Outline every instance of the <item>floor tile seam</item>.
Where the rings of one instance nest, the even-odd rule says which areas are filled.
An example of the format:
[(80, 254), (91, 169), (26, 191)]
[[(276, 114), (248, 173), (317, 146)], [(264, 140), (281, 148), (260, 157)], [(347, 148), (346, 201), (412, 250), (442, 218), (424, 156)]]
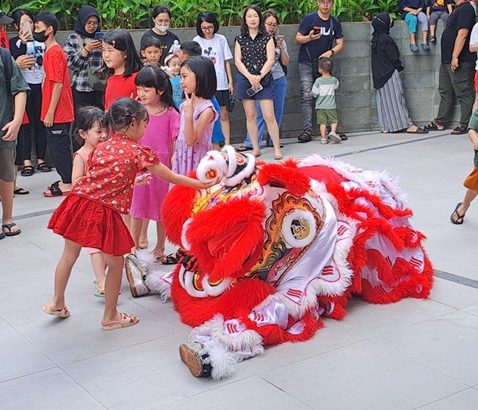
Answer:
[(392, 143), (388, 144), (380, 145), (373, 147), (365, 148), (343, 153), (333, 155), (333, 157), (339, 158), (361, 154), (373, 151), (396, 147), (425, 141), (432, 139), (436, 139), (451, 135), (449, 134), (445, 134), (437, 135), (435, 134), (430, 136), (404, 141)]
[(83, 391), (92, 399), (99, 404), (102, 408), (107, 409), (109, 408), (104, 404), (96, 397), (84, 386), (77, 381), (74, 377), (67, 372), (65, 368), (60, 364), (59, 366), (58, 364), (58, 369), (69, 379)]
[(314, 409), (309, 404), (305, 402), (301, 399), (297, 397), (289, 392), (278, 386), (269, 380), (264, 378), (263, 376), (258, 375), (257, 377), (259, 378), (276, 389), (291, 397), (303, 405), (310, 409)]
[(158, 340), (164, 339), (172, 336), (175, 334), (170, 334), (164, 337), (158, 337), (147, 340), (127, 346), (111, 350), (107, 352), (81, 358), (81, 359), (66, 363), (59, 363), (58, 365), (65, 369), (67, 372), (67, 367), (79, 364), (86, 361), (97, 358), (101, 358), (108, 355), (115, 353), (121, 352), (121, 351), (139, 346), (148, 343)]
[(434, 400), (430, 402), (414, 408), (413, 410), (418, 410), (422, 408), (431, 404), (436, 403), (445, 399), (449, 397), (451, 397), (455, 395), (472, 389), (473, 388), (463, 388), (465, 389), (446, 395), (446, 396), (439, 399)]
[(0, 381), (0, 385), (4, 383), (6, 383), (10, 382), (34, 375), (49, 371), (54, 369), (58, 369), (60, 368), (56, 365), (54, 365), (54, 366), (40, 370), (35, 371), (30, 373), (28, 373), (18, 376), (3, 380)]
[[(472, 387), (472, 385), (449, 374), (438, 368), (436, 368), (429, 364), (421, 360), (420, 357), (411, 356), (404, 351), (397, 350), (396, 348), (387, 345), (388, 348), (392, 350), (399, 355), (407, 358), (413, 362), (432, 371), (457, 383), (467, 386), (463, 389), (466, 390)], [(371, 343), (381, 347), (384, 346), (374, 340), (370, 340)], [(453, 394), (457, 393), (458, 391), (454, 393)]]
[(459, 275), (444, 271), (438, 270), (434, 270), (434, 276), (448, 281), (456, 283), (460, 285), (471, 287), (477, 289), (478, 289), (478, 280), (471, 279), (465, 276)]
[[(255, 374), (247, 376), (235, 378), (234, 380), (226, 379), (221, 379), (221, 385), (216, 385), (209, 389), (202, 391), (197, 392), (182, 398), (182, 400), (188, 400), (206, 393), (212, 392), (222, 388), (226, 386), (230, 386), (246, 380), (251, 379), (254, 377), (258, 377), (259, 376)], [(237, 377), (237, 373), (235, 373), (234, 377)]]

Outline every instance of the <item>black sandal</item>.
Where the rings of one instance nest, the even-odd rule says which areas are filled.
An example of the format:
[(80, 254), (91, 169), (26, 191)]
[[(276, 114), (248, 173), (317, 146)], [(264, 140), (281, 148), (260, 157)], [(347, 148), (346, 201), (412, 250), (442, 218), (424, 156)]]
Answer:
[(25, 165), (22, 170), (21, 173), (21, 175), (26, 177), (31, 176), (33, 175), (35, 171), (33, 167), (34, 166), (29, 165)]
[(462, 126), (457, 126), (451, 133), (451, 135), (459, 135), (466, 134), (467, 132), (467, 128)]
[(26, 195), (30, 193), (30, 191), (25, 189), (21, 187), (17, 187), (14, 191), (14, 194), (17, 195)]
[(303, 131), (298, 137), (299, 144), (300, 143), (306, 143), (311, 141), (312, 139), (311, 132), (309, 131)]
[[(21, 228), (20, 230), (16, 224), (17, 223), (11, 223), (7, 224), (2, 224), (2, 230), (5, 236), (7, 236), (7, 237), (19, 235), (21, 232)], [(16, 226), (17, 230), (13, 230)]]
[(445, 129), (444, 125), (442, 129), (438, 128), (439, 125), (436, 122), (432, 121), (432, 122), (424, 127), (424, 130), (429, 131), (441, 131), (445, 130)]
[(253, 150), (253, 148), (251, 147), (249, 147), (243, 144), (240, 145), (240, 146), (236, 148), (236, 151), (241, 152)]
[(169, 254), (167, 255), (163, 255), (157, 258), (157, 261), (161, 262), (164, 265), (174, 265), (178, 263), (178, 259), (176, 255), (177, 254)]
[(52, 168), (45, 162), (40, 162), (42, 163), (38, 163), (37, 168), (38, 171), (46, 173), (52, 171)]
[(450, 220), (453, 224), (457, 225), (459, 225), (463, 224), (464, 220), (465, 214), (461, 215), (459, 214), (458, 210), (462, 204), (461, 202), (457, 204), (453, 212), (450, 217)]

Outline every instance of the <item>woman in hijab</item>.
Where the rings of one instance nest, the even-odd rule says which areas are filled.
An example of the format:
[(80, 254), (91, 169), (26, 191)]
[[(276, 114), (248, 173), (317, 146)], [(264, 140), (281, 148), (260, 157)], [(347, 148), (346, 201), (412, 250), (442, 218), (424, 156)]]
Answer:
[(397, 45), (389, 34), (392, 23), (388, 13), (380, 13), (373, 19), (372, 24), (374, 31), (372, 37), (372, 48), (371, 52), (373, 85), (376, 91), (376, 97), (379, 123), (382, 133), (406, 131), (404, 132), (415, 134), (424, 134), (428, 132), (420, 127), (415, 126), (410, 118), (406, 105), (401, 79), (399, 74), (404, 68), (400, 60), (400, 55)]
[(102, 45), (100, 27), (100, 17), (98, 12), (94, 7), (86, 5), (80, 8), (74, 29), (75, 32), (69, 35), (64, 45), (64, 50), (67, 56), (68, 66), (72, 73), (72, 83), (75, 111), (84, 106), (96, 106), (103, 109), (103, 101), (104, 83), (101, 79), (105, 69), (101, 49)]

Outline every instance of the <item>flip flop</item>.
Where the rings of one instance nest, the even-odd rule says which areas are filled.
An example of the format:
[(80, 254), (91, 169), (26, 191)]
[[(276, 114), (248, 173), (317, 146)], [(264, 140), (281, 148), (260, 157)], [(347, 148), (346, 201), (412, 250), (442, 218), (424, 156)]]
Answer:
[(59, 186), (60, 182), (61, 181), (56, 181), (48, 187), (46, 191), (43, 192), (44, 197), (53, 197), (66, 196), (72, 191), (62, 191)]
[(47, 314), (57, 316), (61, 318), (68, 318), (70, 315), (70, 313), (67, 307), (65, 305), (63, 308), (55, 310), (51, 309), (50, 305), (48, 304), (42, 306), (42, 310)]
[(125, 313), (119, 312), (121, 319), (116, 321), (114, 321), (108, 324), (102, 324), (101, 326), (102, 330), (113, 330), (131, 326), (136, 325), (140, 321), (139, 317), (135, 315), (131, 316)]
[(425, 129), (421, 127), (416, 127), (416, 130), (414, 131), (405, 131), (406, 133), (411, 134), (428, 134), (428, 130)]
[[(7, 224), (2, 224), (2, 230), (5, 236), (9, 237), (19, 235), (21, 232), (21, 228), (20, 230), (16, 224), (17, 223), (11, 223)], [(16, 230), (12, 230), (12, 228), (16, 228), (14, 227), (18, 228)]]
[[(459, 214), (458, 210), (462, 204), (461, 202), (457, 204), (453, 212), (450, 217), (450, 220), (453, 224), (458, 225), (459, 225), (463, 224), (464, 220), (465, 214), (461, 215)], [(456, 219), (455, 217), (456, 215)]]
[(246, 146), (243, 144), (240, 145), (240, 146), (236, 148), (236, 151), (241, 152), (253, 150), (253, 148), (251, 147)]
[(17, 195), (26, 195), (30, 193), (30, 191), (25, 189), (21, 187), (17, 187), (14, 191), (14, 194)]

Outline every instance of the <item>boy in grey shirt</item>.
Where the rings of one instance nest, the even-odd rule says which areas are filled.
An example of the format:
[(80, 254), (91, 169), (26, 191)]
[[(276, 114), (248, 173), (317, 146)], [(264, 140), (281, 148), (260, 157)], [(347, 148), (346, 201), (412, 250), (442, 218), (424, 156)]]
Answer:
[[(320, 126), (321, 142), (323, 144), (328, 144), (328, 137), (336, 143), (341, 143), (342, 140), (337, 133), (338, 120), (335, 97), (335, 91), (339, 85), (339, 81), (331, 75), (333, 64), (330, 58), (319, 58), (318, 66), (321, 77), (316, 79), (312, 88), (312, 94), (316, 101), (315, 107), (317, 114), (317, 121)], [(327, 125), (330, 125), (331, 131), (327, 137)]]

